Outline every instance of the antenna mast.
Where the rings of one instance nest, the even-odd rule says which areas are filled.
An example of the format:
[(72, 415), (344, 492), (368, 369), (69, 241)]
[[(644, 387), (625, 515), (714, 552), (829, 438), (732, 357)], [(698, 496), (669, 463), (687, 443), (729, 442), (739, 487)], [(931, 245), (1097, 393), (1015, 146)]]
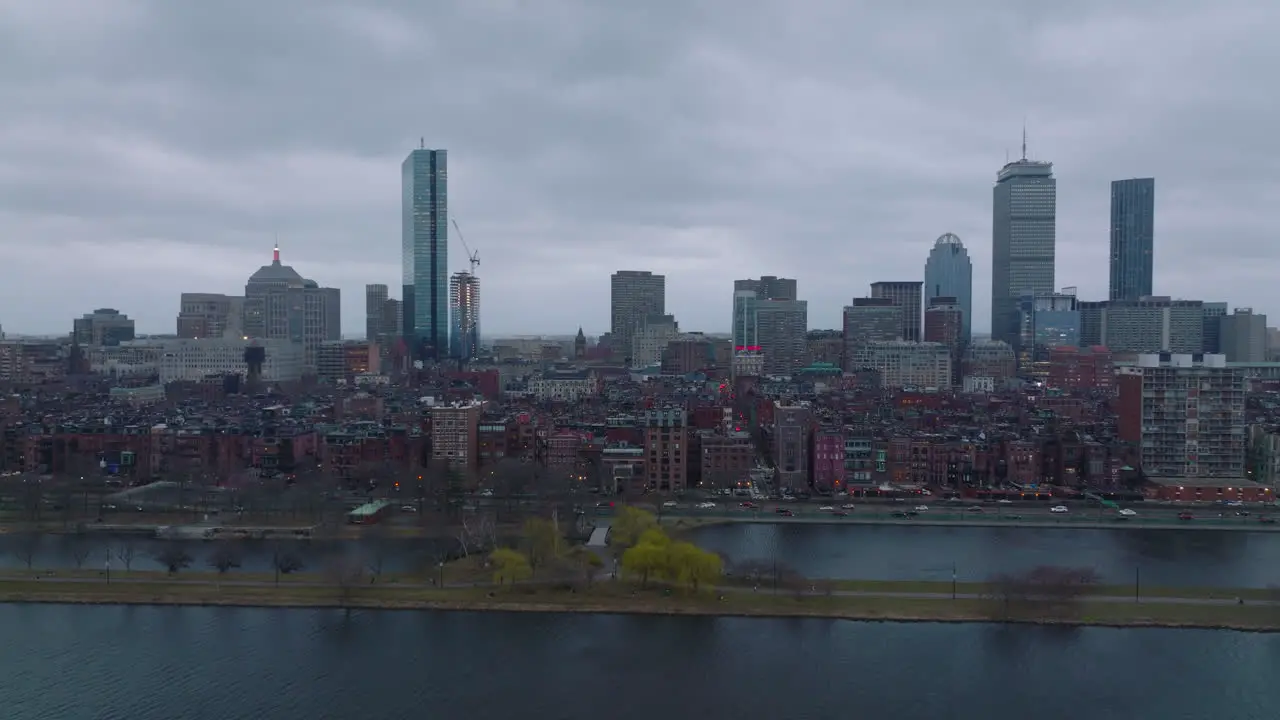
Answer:
[(1022, 134), (1022, 160), (1025, 161), (1027, 160), (1027, 135), (1026, 122), (1024, 117), (1024, 120)]

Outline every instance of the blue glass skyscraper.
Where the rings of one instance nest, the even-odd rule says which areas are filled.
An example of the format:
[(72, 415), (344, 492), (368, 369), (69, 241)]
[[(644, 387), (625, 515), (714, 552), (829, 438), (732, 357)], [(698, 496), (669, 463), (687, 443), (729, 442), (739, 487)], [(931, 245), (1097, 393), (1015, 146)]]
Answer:
[(1110, 256), (1110, 286), (1109, 299), (1114, 300), (1136, 300), (1153, 294), (1154, 181), (1153, 177), (1112, 181), (1111, 188)]
[(414, 359), (440, 359), (448, 353), (450, 328), (449, 315), (447, 234), (448, 222), (447, 199), (447, 151), (421, 148), (412, 151), (402, 165), (402, 239), (403, 335)]
[(925, 265), (924, 299), (926, 308), (930, 307), (935, 297), (955, 297), (963, 313), (963, 325), (962, 338), (965, 345), (971, 341), (972, 305), (972, 264), (969, 256), (959, 237), (951, 233), (946, 233), (937, 239)]

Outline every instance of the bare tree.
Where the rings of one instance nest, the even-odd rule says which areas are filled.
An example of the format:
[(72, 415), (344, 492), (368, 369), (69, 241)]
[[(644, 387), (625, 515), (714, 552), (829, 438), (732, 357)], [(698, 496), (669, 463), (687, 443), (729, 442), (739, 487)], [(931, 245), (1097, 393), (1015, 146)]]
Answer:
[(90, 554), (93, 547), (83, 533), (76, 533), (67, 537), (69, 552), (77, 569), (82, 569)]
[(993, 601), (992, 612), (999, 619), (1012, 619), (1016, 617), (1067, 617), (1075, 615), (1079, 609), (1080, 602), (1086, 598), (1098, 582), (1098, 576), (1092, 568), (1078, 568), (1051, 566), (1040, 566), (1024, 572), (999, 574), (988, 579), (988, 598)]
[(166, 568), (171, 575), (177, 573), (181, 570), (189, 567), (193, 559), (183, 546), (175, 542), (167, 544), (158, 551), (155, 556), (156, 561)]
[(373, 575), (372, 580), (376, 581), (382, 575), (386, 559), (390, 550), (389, 528), (385, 525), (379, 523), (367, 527), (361, 541), (369, 572)]
[(13, 551), (19, 560), (24, 563), (26, 569), (30, 571), (39, 552), (41, 541), (41, 534), (32, 531), (15, 534)]
[(327, 567), (325, 575), (329, 582), (337, 591), (341, 606), (350, 611), (350, 603), (357, 589), (363, 584), (365, 575), (365, 566), (351, 557), (339, 557), (332, 560)]
[(232, 541), (218, 542), (213, 552), (208, 559), (208, 564), (221, 575), (225, 575), (230, 569), (240, 568), (242, 560), (242, 555), (239, 549)]
[(136, 554), (136, 546), (132, 540), (126, 538), (120, 541), (120, 543), (115, 549), (115, 555), (124, 566), (126, 571), (130, 571), (132, 563)]
[(279, 585), (280, 575), (287, 575), (302, 569), (304, 564), (300, 554), (294, 548), (284, 547), (279, 543), (274, 546), (272, 562), (275, 575), (275, 584)]

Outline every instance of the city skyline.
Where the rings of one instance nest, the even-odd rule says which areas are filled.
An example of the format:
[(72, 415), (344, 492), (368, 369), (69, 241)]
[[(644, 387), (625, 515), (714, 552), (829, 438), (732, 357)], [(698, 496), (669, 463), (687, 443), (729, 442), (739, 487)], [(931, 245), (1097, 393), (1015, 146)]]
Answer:
[[(835, 3), (769, 4), (752, 13), (689, 14), (660, 6), (643, 22), (611, 7), (591, 16), (457, 7), (446, 14), (372, 9), (362, 3), (274, 4), (248, 14), (232, 4), (214, 13), (104, 1), (74, 16), (39, 3), (3, 18), (15, 30), (0, 86), (14, 102), (0, 132), (0, 321), (8, 334), (67, 333), (71, 319), (103, 306), (135, 317), (140, 333), (170, 332), (181, 292), (235, 293), (277, 239), (298, 271), (343, 292), (344, 335), (361, 335), (365, 284), (400, 285), (402, 239), (396, 167), (420, 141), (453, 154), (451, 213), (484, 257), (485, 335), (599, 332), (609, 328), (609, 274), (628, 267), (667, 277), (667, 309), (686, 329), (728, 332), (732, 280), (771, 274), (799, 279), (813, 328), (840, 328), (842, 308), (878, 279), (917, 279), (935, 237), (950, 231), (963, 238), (974, 266), (973, 331), (988, 332), (992, 221), (988, 189), (1002, 161), (1015, 155), (1025, 117), (1031, 156), (1054, 161), (1059, 185), (1055, 285), (1076, 285), (1083, 300), (1107, 299), (1110, 183), (1120, 177), (1155, 177), (1161, 183), (1153, 282), (1157, 293), (1269, 310), (1264, 272), (1275, 259), (1265, 207), (1265, 163), (1271, 98), (1232, 85), (1278, 58), (1265, 33), (1280, 11), (1256, 4), (1207, 8), (1021, 7), (1010, 16), (996, 6), (860, 11)], [(479, 51), (518, 28), (530, 46), (517, 63)], [(59, 257), (60, 292), (37, 304), (28, 298), (49, 284), (49, 256)], [(1228, 134), (1205, 120), (1228, 100), (1241, 111)], [(783, 16), (799, 32), (762, 43)], [(467, 268), (464, 253), (453, 251), (444, 277)], [(929, 36), (930, 43), (885, 42), (903, 32)], [(767, 103), (758, 96), (760, 77), (779, 90)], [(643, 116), (615, 111), (637, 103), (656, 110)], [(1195, 57), (1181, 52), (1195, 37)]]

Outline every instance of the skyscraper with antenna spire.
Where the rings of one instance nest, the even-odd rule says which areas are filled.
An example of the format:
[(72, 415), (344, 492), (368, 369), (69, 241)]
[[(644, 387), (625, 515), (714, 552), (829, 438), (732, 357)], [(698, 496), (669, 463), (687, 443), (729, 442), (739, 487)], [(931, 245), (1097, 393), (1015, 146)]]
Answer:
[(1052, 171), (1052, 163), (1028, 159), (1026, 126), (1024, 122), (1020, 159), (1005, 164), (998, 173), (993, 192), (992, 288), (991, 330), (993, 339), (1002, 340), (1017, 348), (1021, 334), (1018, 300), (1022, 295), (1054, 292), (1055, 285), (1056, 229), (1056, 183)]

